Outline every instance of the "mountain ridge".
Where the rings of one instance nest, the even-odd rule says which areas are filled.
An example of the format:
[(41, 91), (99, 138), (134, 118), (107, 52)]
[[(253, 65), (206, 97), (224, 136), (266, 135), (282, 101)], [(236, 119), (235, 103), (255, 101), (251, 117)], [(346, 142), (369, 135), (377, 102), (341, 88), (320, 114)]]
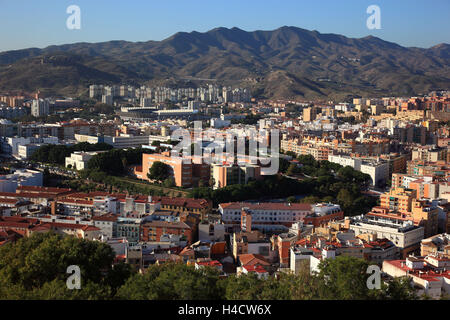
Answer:
[[(318, 98), (368, 94), (375, 95), (396, 94), (400, 95), (419, 94), (434, 89), (448, 89), (450, 81), (450, 44), (443, 43), (427, 48), (404, 47), (375, 37), (351, 38), (336, 34), (326, 34), (290, 26), (285, 26), (271, 31), (258, 30), (249, 32), (235, 27), (230, 29), (221, 27), (205, 32), (179, 32), (161, 41), (134, 42), (117, 40), (94, 43), (83, 42), (61, 45), (0, 52), (0, 90), (46, 90), (53, 93), (76, 94), (86, 90), (89, 83), (121, 83), (140, 84), (168, 82), (175, 83), (187, 78), (217, 79), (220, 83), (247, 85), (259, 96), (281, 98)], [(63, 57), (78, 57), (77, 63), (55, 64)], [(83, 75), (82, 69), (90, 70), (87, 75)], [(44, 62), (38, 67), (36, 59)], [(67, 74), (67, 80), (62, 77), (63, 72)], [(52, 60), (52, 55), (59, 58)]]

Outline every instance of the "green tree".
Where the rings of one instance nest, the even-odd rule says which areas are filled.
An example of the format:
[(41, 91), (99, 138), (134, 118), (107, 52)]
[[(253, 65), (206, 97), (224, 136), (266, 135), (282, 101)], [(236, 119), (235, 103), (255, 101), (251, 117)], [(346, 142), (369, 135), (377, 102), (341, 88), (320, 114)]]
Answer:
[(399, 277), (391, 280), (388, 284), (384, 289), (383, 298), (391, 300), (413, 300), (418, 298), (412, 285), (411, 284), (411, 279), (407, 277)]
[[(122, 285), (125, 280), (130, 274), (130, 270), (125, 267), (113, 267), (114, 253), (111, 247), (104, 243), (79, 239), (72, 237), (62, 237), (51, 232), (35, 234), (28, 238), (23, 238), (13, 244), (6, 244), (0, 248), (0, 299), (18, 298), (29, 299), (56, 299), (60, 298), (83, 299), (98, 299), (111, 298), (113, 290)], [(81, 290), (68, 290), (65, 284), (68, 276), (67, 269), (71, 265), (79, 266), (81, 271)]]
[(291, 176), (295, 175), (300, 172), (299, 171), (298, 168), (296, 164), (292, 163), (293, 164), (290, 164), (286, 172), (286, 175)]
[(171, 168), (170, 166), (162, 162), (158, 161), (155, 161), (149, 171), (147, 175), (149, 179), (159, 181), (163, 181), (169, 177), (170, 176)]
[(374, 293), (368, 289), (367, 282), (368, 274), (366, 273), (369, 263), (365, 260), (347, 256), (339, 256), (334, 259), (325, 259), (320, 262), (319, 267), (320, 271), (318, 276), (321, 283), (320, 288), (320, 296), (325, 299), (353, 300), (370, 299)]
[(175, 181), (176, 180), (172, 177), (169, 177), (163, 181), (163, 186), (167, 188), (171, 188), (176, 186)]
[(228, 300), (259, 300), (264, 287), (264, 282), (258, 279), (256, 275), (254, 273), (246, 275), (245, 274), (238, 276), (233, 275), (226, 279), (225, 294), (225, 298)]
[(287, 202), (291, 203), (295, 203), (296, 202), (296, 198), (293, 196), (291, 196), (287, 198)]
[(219, 283), (219, 274), (217, 270), (210, 268), (204, 268), (196, 270), (193, 266), (189, 266), (181, 263), (168, 263), (163, 265), (153, 265), (149, 267), (144, 274), (136, 274), (127, 280), (127, 281), (118, 291), (116, 297), (119, 299), (144, 300), (210, 300), (223, 299), (223, 290)]

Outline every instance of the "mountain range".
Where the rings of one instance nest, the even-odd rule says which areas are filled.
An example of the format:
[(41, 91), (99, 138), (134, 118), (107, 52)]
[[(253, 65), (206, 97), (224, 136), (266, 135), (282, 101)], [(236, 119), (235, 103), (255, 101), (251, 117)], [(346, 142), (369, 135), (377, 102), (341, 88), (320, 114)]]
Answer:
[(196, 85), (216, 82), (220, 84), (250, 87), (256, 96), (269, 98), (332, 99), (343, 99), (354, 95), (371, 96), (413, 95), (426, 93), (431, 90), (450, 89), (450, 44), (440, 44), (430, 48), (409, 48), (371, 36), (357, 39), (335, 34), (324, 34), (295, 27), (282, 27), (272, 31), (259, 31), (249, 32), (236, 28), (217, 28), (207, 32), (180, 32), (162, 41), (135, 42), (115, 41), (96, 43), (80, 43), (0, 52), (0, 91), (22, 90), (28, 92), (39, 90), (51, 94), (71, 95), (85, 93), (89, 85), (94, 83), (103, 84)]

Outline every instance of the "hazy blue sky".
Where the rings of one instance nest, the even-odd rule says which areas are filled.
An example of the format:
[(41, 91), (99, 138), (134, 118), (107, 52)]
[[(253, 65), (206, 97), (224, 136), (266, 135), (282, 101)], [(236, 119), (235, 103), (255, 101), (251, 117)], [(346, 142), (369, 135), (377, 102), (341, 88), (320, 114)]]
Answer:
[[(45, 47), (49, 45), (79, 42), (96, 42), (112, 40), (144, 41), (151, 40), (161, 40), (179, 31), (197, 31), (204, 32), (217, 27), (238, 27), (247, 31), (260, 30), (271, 30), (286, 25), (299, 27), (324, 33), (336, 33), (351, 37), (361, 37), (372, 35), (407, 46), (429, 47), (443, 42), (450, 43), (450, 0), (248, 0), (226, 0), (221, 1), (209, 0), (129, 0), (125, 1), (107, 0), (0, 0), (0, 51), (33, 47)], [(81, 7), (81, 30), (68, 30), (65, 22), (69, 16), (66, 12), (67, 7), (73, 4)], [(366, 26), (366, 21), (369, 16), (366, 12), (367, 6), (377, 4), (381, 9), (381, 30), (369, 30)]]

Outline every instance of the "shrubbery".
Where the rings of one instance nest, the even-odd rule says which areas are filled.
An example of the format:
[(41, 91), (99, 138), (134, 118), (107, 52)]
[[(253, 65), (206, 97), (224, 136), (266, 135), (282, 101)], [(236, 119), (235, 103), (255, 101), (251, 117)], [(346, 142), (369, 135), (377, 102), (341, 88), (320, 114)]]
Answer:
[[(369, 290), (366, 284), (368, 275), (366, 271), (369, 264), (365, 261), (357, 258), (340, 256), (331, 260), (326, 260), (319, 265), (320, 273), (312, 276), (305, 264), (298, 275), (284, 274), (259, 280), (255, 275), (220, 277), (217, 269), (209, 268), (196, 269), (183, 263), (169, 263), (161, 265), (151, 265), (144, 274), (134, 273), (126, 263), (113, 266), (114, 252), (107, 244), (68, 237), (64, 237), (51, 233), (45, 233), (22, 239), (14, 244), (6, 244), (0, 248), (0, 299), (86, 299), (101, 300), (106, 299), (159, 300), (276, 300), (331, 299), (349, 299), (353, 300), (372, 299), (414, 299), (413, 290), (406, 279), (396, 279), (388, 285), (383, 284), (381, 290)], [(78, 265), (81, 270), (81, 290), (67, 290), (66, 281), (70, 275), (66, 273), (69, 265)]]

